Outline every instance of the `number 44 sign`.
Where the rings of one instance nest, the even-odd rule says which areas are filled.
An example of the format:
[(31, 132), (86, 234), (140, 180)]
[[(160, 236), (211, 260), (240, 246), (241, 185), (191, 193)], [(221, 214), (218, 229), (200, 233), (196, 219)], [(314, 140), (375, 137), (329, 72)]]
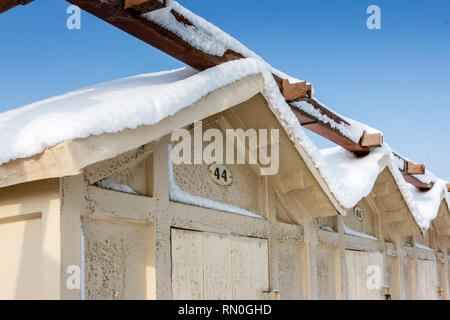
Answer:
[(208, 172), (209, 176), (213, 182), (221, 186), (228, 186), (232, 184), (232, 176), (231, 172), (225, 165), (221, 164), (211, 164), (208, 168)]

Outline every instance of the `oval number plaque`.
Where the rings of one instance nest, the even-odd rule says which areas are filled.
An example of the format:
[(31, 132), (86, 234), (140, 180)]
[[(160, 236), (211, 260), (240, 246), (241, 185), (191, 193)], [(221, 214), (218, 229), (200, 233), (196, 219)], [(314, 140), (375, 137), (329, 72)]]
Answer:
[(231, 172), (225, 165), (221, 164), (211, 164), (208, 168), (208, 174), (212, 181), (218, 185), (223, 186), (228, 186), (232, 184), (232, 176)]
[(364, 216), (364, 214), (363, 209), (359, 207), (355, 207), (354, 210), (354, 214), (357, 220), (362, 221)]

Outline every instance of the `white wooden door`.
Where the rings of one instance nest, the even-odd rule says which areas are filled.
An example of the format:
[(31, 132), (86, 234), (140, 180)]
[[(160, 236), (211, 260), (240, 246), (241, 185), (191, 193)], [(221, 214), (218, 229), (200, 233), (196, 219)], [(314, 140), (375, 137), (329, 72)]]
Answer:
[(436, 261), (426, 260), (417, 260), (417, 300), (436, 300), (440, 297), (438, 297), (437, 289), (439, 285), (438, 268)]
[(42, 259), (41, 236), (41, 218), (22, 220), (0, 223), (0, 300), (7, 299), (38, 299), (42, 298), (42, 280), (41, 267)]
[(372, 253), (360, 251), (346, 250), (347, 285), (348, 291), (348, 299), (353, 300), (379, 300), (383, 298), (382, 292), (383, 286), (383, 258), (381, 253)]
[(261, 239), (224, 235), (176, 229), (172, 229), (172, 295), (174, 299), (264, 299), (269, 286), (268, 253), (268, 244), (266, 239)]

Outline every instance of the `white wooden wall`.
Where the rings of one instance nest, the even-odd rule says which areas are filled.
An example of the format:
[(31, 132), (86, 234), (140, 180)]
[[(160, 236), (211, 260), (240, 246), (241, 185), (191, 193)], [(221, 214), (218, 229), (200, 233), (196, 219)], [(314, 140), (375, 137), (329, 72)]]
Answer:
[(268, 296), (263, 292), (269, 289), (268, 245), (267, 240), (251, 238), (199, 232), (176, 229), (172, 229), (171, 233), (172, 245), (172, 295), (174, 299), (263, 299)]

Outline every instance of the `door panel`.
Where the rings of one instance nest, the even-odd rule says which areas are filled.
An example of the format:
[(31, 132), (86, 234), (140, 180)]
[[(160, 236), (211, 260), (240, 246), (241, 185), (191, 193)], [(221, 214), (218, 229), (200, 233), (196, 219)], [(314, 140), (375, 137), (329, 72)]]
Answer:
[(0, 223), (0, 299), (38, 299), (42, 298), (41, 264), (42, 260), (41, 235), (41, 217), (35, 219), (23, 220)]
[(438, 272), (437, 265), (437, 261), (423, 260), (417, 260), (417, 300), (438, 300), (437, 288), (439, 284)]
[[(378, 300), (382, 299), (383, 275), (383, 258), (381, 253), (373, 253), (358, 251), (346, 250), (347, 283), (348, 287), (348, 299), (353, 300)], [(371, 284), (374, 277), (379, 277), (379, 286), (374, 288)]]
[(264, 299), (264, 292), (269, 288), (268, 261), (268, 249), (267, 240), (261, 239), (216, 234), (176, 229), (172, 229), (172, 294), (174, 299)]

